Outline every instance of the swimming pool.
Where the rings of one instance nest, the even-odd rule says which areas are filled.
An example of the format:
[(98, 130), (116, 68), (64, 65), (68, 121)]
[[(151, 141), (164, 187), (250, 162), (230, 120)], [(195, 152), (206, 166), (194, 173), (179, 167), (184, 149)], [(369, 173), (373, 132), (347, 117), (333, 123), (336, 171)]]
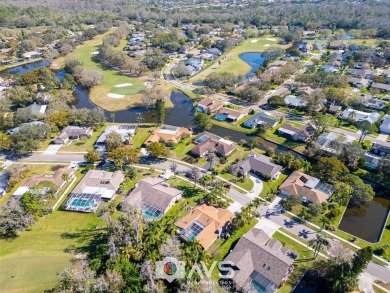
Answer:
[(221, 121), (225, 121), (226, 119), (224, 116), (216, 115), (214, 118), (217, 120)]
[(159, 218), (160, 217), (160, 213), (158, 212), (144, 211), (142, 214), (143, 217), (148, 220), (155, 220)]
[(80, 199), (76, 199), (72, 201), (71, 206), (78, 207), (85, 207), (92, 206), (93, 202), (93, 200), (86, 200)]

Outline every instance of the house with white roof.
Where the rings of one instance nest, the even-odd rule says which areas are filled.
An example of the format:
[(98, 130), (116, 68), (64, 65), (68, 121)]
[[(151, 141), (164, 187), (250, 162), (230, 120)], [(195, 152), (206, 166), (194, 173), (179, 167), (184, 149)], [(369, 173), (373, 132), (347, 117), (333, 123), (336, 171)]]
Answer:
[(96, 147), (100, 149), (104, 149), (105, 147), (105, 143), (107, 135), (112, 132), (115, 132), (121, 136), (122, 142), (130, 141), (133, 136), (135, 135), (136, 129), (136, 125), (113, 125), (106, 127), (106, 128), (96, 141), (95, 146)]
[(335, 153), (335, 154), (339, 153), (339, 151), (337, 145), (340, 144), (344, 144), (351, 145), (355, 139), (354, 137), (340, 135), (332, 132), (325, 132), (320, 135), (319, 135), (317, 139), (317, 143), (321, 146), (320, 148), (325, 151), (331, 153)]
[(381, 133), (390, 134), (390, 114), (386, 114), (388, 115), (385, 115), (382, 123), (380, 126), (380, 131)]
[(340, 119), (347, 120), (351, 119), (357, 122), (359, 121), (363, 121), (365, 120), (370, 122), (371, 123), (375, 123), (381, 118), (380, 114), (376, 112), (370, 112), (372, 113), (355, 110), (351, 107), (347, 107), (339, 117)]
[(293, 95), (289, 95), (284, 98), (284, 100), (285, 104), (289, 106), (300, 107), (305, 107), (307, 105), (307, 101), (304, 99), (300, 97)]

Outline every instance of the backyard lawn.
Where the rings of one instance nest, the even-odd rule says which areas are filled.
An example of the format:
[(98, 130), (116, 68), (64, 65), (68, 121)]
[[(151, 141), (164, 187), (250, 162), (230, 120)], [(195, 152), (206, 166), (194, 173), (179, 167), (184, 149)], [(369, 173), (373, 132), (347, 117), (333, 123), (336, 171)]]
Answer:
[(106, 123), (105, 125), (94, 131), (93, 132), (91, 137), (87, 139), (80, 139), (76, 141), (72, 141), (69, 145), (63, 146), (61, 147), (59, 151), (62, 152), (85, 152), (94, 149), (94, 145), (99, 136), (100, 136), (108, 124)]
[(29, 231), (22, 232), (19, 237), (13, 240), (0, 240), (0, 292), (41, 292), (47, 289), (51, 289), (57, 284), (59, 276), (63, 271), (65, 267), (73, 266), (70, 260), (74, 258), (74, 253), (83, 253), (89, 242), (95, 239), (99, 232), (93, 229), (97, 226), (102, 226), (102, 221), (93, 214), (77, 213), (73, 212), (55, 211), (54, 213), (39, 219), (37, 224), (33, 225)]

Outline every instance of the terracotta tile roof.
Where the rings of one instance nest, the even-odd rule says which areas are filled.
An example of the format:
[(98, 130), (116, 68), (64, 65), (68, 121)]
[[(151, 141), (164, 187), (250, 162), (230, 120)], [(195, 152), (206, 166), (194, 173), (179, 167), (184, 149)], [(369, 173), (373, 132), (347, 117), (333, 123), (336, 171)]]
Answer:
[(283, 184), (279, 186), (279, 190), (283, 191), (291, 195), (297, 195), (302, 197), (306, 197), (309, 201), (316, 204), (320, 204), (328, 200), (333, 192), (329, 195), (317, 189), (320, 184), (320, 180), (316, 178), (298, 171), (294, 171), (283, 183)]
[(27, 181), (23, 184), (23, 186), (30, 187), (32, 187), (41, 182), (46, 181), (52, 182), (54, 184), (59, 187), (64, 183), (64, 179), (63, 181), (62, 176), (64, 174), (69, 174), (73, 171), (68, 167), (64, 167), (57, 170), (56, 170), (54, 174), (36, 174), (29, 177)]
[(226, 223), (232, 220), (234, 216), (231, 212), (225, 209), (218, 209), (212, 206), (210, 206), (203, 204), (198, 206), (191, 212), (176, 222), (175, 225), (180, 228), (185, 232), (186, 228), (190, 227), (192, 223), (196, 222), (204, 227), (203, 230), (194, 238), (206, 249), (216, 240), (218, 235), (217, 232), (218, 229), (223, 227)]
[(186, 128), (167, 125), (162, 125), (162, 126), (155, 129), (145, 142), (146, 146), (147, 145), (153, 142), (159, 142), (160, 140), (161, 139), (165, 141), (174, 141), (172, 142), (177, 143), (181, 140), (180, 139), (183, 134), (187, 134), (192, 135), (192, 131)]
[(220, 140), (217, 140), (211, 137), (209, 138), (203, 142), (197, 145), (193, 148), (191, 149), (191, 153), (197, 156), (202, 156), (206, 153), (208, 149), (212, 149), (213, 150), (218, 154), (224, 156), (226, 156), (230, 154), (235, 148), (232, 144), (228, 144)]

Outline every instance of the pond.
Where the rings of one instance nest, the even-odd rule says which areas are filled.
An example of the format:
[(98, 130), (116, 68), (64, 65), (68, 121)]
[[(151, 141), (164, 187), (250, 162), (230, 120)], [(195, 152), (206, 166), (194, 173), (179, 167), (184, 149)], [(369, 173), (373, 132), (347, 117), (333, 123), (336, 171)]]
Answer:
[(242, 60), (248, 64), (251, 68), (250, 72), (244, 77), (246, 78), (251, 78), (255, 76), (255, 71), (259, 69), (262, 64), (264, 63), (265, 59), (263, 58), (262, 57), (260, 52), (251, 52), (247, 53), (244, 53), (239, 56), (241, 60)]
[(376, 196), (372, 201), (365, 204), (359, 207), (347, 207), (339, 226), (339, 229), (362, 239), (372, 243), (378, 242), (380, 239), (382, 231), (384, 228), (390, 208), (390, 200), (382, 197)]
[[(175, 107), (166, 109), (165, 122), (167, 124), (187, 127), (191, 127), (193, 124), (193, 120), (194, 112), (192, 100), (186, 95), (178, 91), (172, 91), (170, 97), (171, 101)], [(137, 113), (142, 113), (144, 120), (143, 122), (149, 123), (153, 123), (157, 121), (157, 118), (151, 110), (144, 108), (132, 108), (115, 112), (111, 112), (103, 110), (108, 121), (112, 121), (111, 113), (115, 113), (114, 121), (122, 123), (135, 123), (136, 121)], [(89, 92), (80, 86), (75, 86), (74, 94), (77, 98), (77, 102), (73, 106), (76, 108), (89, 108), (87, 109), (99, 108), (90, 101), (89, 96)], [(0, 76), (5, 77), (9, 75), (22, 74), (44, 66), (46, 65), (42, 60), (37, 62), (31, 63), (14, 67), (0, 72)], [(63, 71), (55, 71), (58, 78), (61, 81), (65, 74)]]

